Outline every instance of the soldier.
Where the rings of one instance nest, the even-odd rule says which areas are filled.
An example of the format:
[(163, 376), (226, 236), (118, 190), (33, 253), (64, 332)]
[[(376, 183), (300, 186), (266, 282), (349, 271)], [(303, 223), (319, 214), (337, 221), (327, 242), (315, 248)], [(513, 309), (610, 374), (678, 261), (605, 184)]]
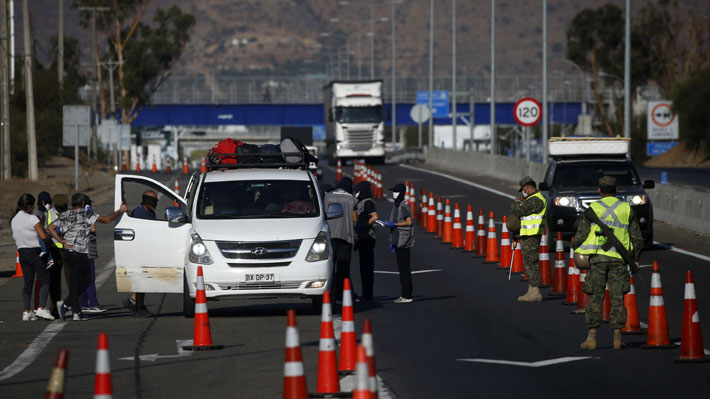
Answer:
[[(622, 349), (624, 345), (621, 339), (621, 330), (626, 322), (626, 311), (622, 298), (630, 289), (628, 269), (619, 252), (613, 246), (607, 250), (603, 249), (607, 239), (598, 225), (586, 217), (582, 217), (573, 242), (573, 248), (580, 254), (588, 255), (590, 271), (586, 279), (583, 290), (590, 296), (586, 309), (586, 323), (589, 330), (587, 339), (579, 346), (585, 350), (593, 350), (597, 348), (596, 335), (602, 320), (602, 306), (607, 284), (611, 301), (610, 325), (613, 330), (613, 349)], [(643, 239), (635, 213), (627, 202), (616, 198), (616, 178), (605, 176), (599, 179), (599, 192), (602, 199), (589, 205), (603, 223), (609, 227), (615, 236), (637, 262), (643, 245)]]
[(527, 176), (520, 181), (520, 188), (519, 190), (522, 194), (522, 200), (514, 202), (511, 206), (511, 213), (516, 216), (520, 217), (520, 239), (525, 271), (528, 277), (529, 284), (527, 293), (517, 298), (519, 302), (539, 302), (543, 300), (539, 288), (541, 284), (539, 266), (539, 247), (543, 230), (545, 226), (546, 202), (545, 198), (537, 190), (535, 181), (531, 177)]

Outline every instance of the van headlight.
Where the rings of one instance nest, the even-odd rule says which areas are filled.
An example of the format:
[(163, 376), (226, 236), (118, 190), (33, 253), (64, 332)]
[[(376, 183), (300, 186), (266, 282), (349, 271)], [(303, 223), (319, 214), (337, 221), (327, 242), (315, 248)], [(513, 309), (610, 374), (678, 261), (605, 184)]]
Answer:
[(576, 207), (576, 202), (577, 204), (576, 197), (574, 196), (558, 196), (560, 197), (555, 197), (554, 201), (553, 201), (556, 206), (565, 207)]
[(631, 195), (627, 196), (627, 201), (632, 205), (641, 205), (646, 203), (647, 199), (645, 195)]
[(321, 231), (317, 236), (314, 241), (306, 257), (306, 261), (313, 262), (327, 260), (329, 256), (329, 250), (328, 237), (325, 231)]
[(190, 250), (189, 259), (191, 263), (205, 265), (212, 264), (213, 260), (206, 246), (198, 234), (194, 234), (191, 236), (192, 240), (190, 246)]

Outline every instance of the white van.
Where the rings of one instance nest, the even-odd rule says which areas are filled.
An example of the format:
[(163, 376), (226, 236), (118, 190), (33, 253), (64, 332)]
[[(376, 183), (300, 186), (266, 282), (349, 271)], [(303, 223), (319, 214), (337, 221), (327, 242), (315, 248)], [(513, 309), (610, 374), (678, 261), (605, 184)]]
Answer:
[[(117, 288), (119, 292), (183, 293), (183, 311), (186, 317), (193, 317), (197, 267), (202, 265), (207, 298), (239, 297), (260, 298), (286, 297), (311, 299), (315, 309), (320, 309), (322, 294), (330, 285), (333, 269), (332, 256), (327, 219), (342, 217), (343, 209), (339, 204), (331, 204), (326, 211), (317, 181), (305, 163), (240, 164), (222, 165), (203, 174), (193, 173), (183, 198), (155, 179), (134, 175), (116, 175), (115, 204), (119, 205), (125, 199), (130, 211), (121, 217), (114, 230)], [(156, 192), (159, 198), (155, 221), (132, 217), (130, 210), (139, 204), (142, 193), (148, 190)]]

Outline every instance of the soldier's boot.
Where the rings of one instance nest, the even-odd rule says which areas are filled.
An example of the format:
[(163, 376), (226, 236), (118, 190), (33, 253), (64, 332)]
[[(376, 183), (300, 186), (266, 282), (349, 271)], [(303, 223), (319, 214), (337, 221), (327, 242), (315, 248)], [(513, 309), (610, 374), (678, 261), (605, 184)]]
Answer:
[(625, 345), (622, 341), (622, 333), (620, 329), (614, 329), (613, 332), (613, 349), (619, 350), (624, 348), (626, 346)]
[(539, 287), (535, 287), (529, 286), (528, 291), (526, 294), (518, 298), (518, 301), (523, 302), (531, 303), (536, 302), (541, 302), (542, 300), (542, 295), (541, 295)]
[(597, 329), (595, 328), (590, 328), (588, 331), (588, 335), (585, 341), (580, 344), (580, 348), (584, 350), (595, 350), (597, 347), (597, 342), (596, 338), (597, 334)]

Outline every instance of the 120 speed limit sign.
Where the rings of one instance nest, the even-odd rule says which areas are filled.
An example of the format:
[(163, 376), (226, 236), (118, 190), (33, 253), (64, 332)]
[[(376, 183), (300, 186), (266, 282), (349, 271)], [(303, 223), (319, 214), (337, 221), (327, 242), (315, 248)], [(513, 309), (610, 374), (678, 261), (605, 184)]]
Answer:
[(514, 112), (514, 117), (518, 124), (525, 126), (534, 126), (541, 120), (542, 114), (542, 108), (539, 102), (533, 98), (527, 97), (519, 100), (515, 105), (513, 110)]

